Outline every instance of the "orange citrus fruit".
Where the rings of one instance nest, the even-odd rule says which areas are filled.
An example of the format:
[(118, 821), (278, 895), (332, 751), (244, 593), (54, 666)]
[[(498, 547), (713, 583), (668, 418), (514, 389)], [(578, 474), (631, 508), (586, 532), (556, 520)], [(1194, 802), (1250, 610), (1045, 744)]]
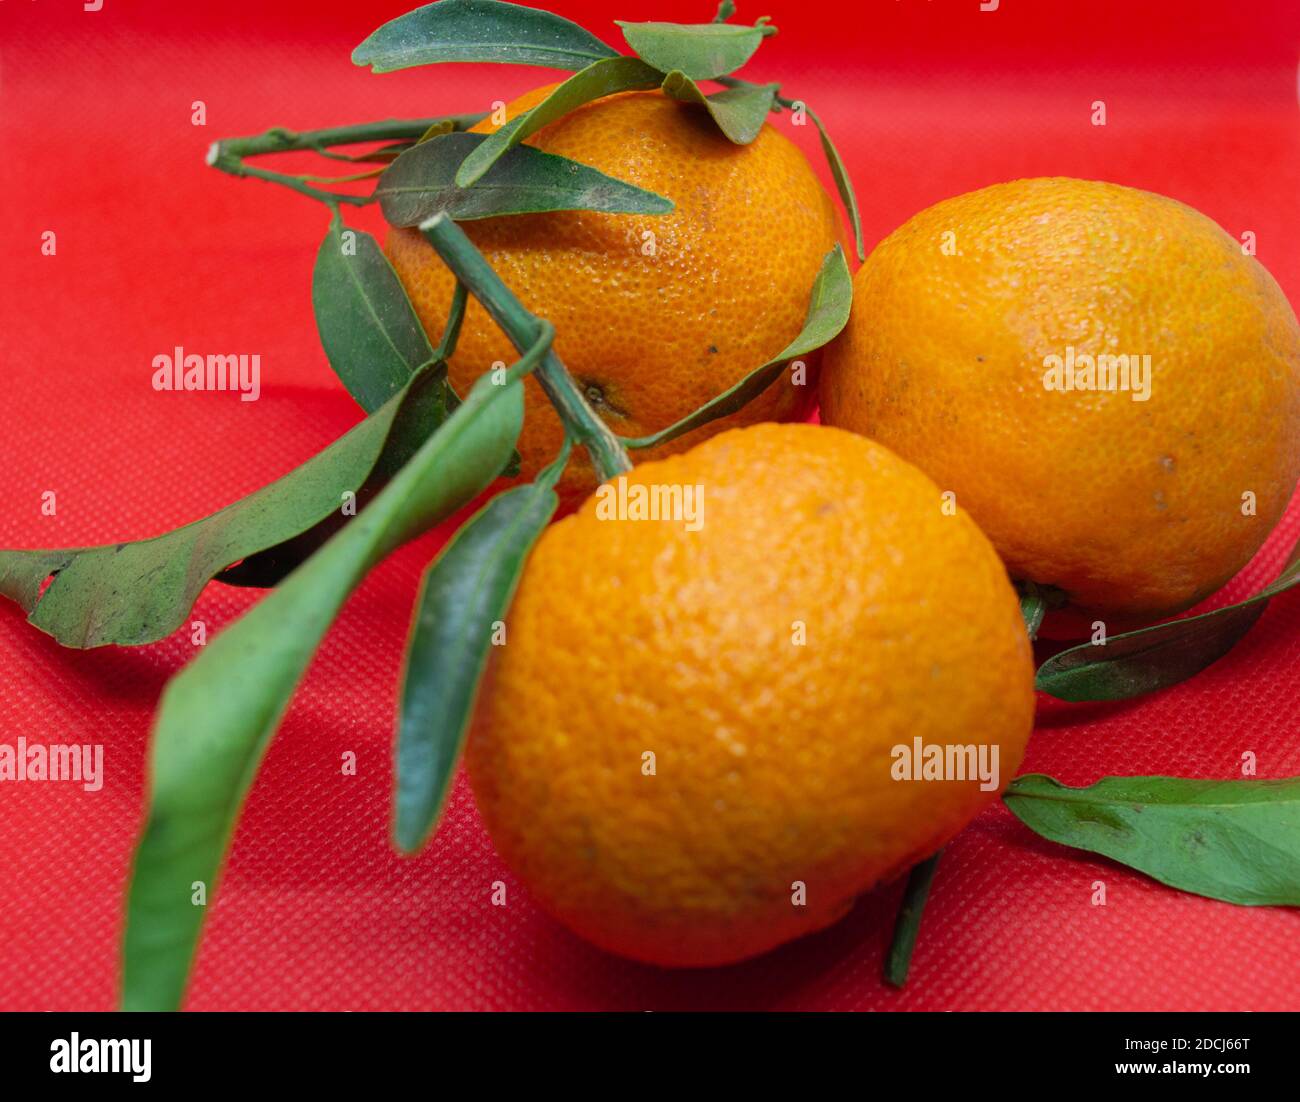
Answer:
[[(670, 214), (641, 216), (580, 211), (507, 216), (468, 222), (462, 228), (526, 308), (556, 324), (556, 352), (614, 431), (629, 438), (650, 434), (679, 420), (781, 352), (802, 328), (814, 278), (840, 232), (836, 210), (800, 151), (769, 124), (749, 146), (727, 141), (701, 107), (680, 103), (656, 91), (620, 94), (585, 105), (533, 135), (528, 143), (672, 199), (676, 207)], [(440, 336), (453, 291), (454, 278), (417, 230), (394, 229), (385, 249), (433, 340)], [(746, 409), (642, 455), (643, 459), (686, 448), (721, 429), (766, 420), (800, 419), (815, 404), (817, 354), (803, 358), (805, 370), (797, 384), (789, 370)], [(497, 361), (512, 362), (518, 355), (473, 298), (448, 375), (460, 394)], [(534, 379), (526, 383), (526, 423), (518, 446), (526, 476), (554, 458), (563, 437), (560, 421)], [(586, 455), (575, 453), (560, 488), (569, 492), (591, 490), (596, 482)], [(506, 107), (509, 119), (544, 99), (553, 85), (529, 93)], [(474, 130), (496, 130), (487, 119)]]
[[(936, 851), (993, 799), (1016, 771), (1032, 727), (1034, 670), (1017, 598), (991, 545), (968, 517), (945, 509), (938, 488), (920, 471), (862, 436), (817, 426), (767, 424), (726, 432), (681, 455), (638, 466), (545, 531), (528, 561), (508, 619), (506, 645), (494, 649), (469, 738), (466, 761), (479, 808), (500, 854), (545, 908), (578, 933), (612, 952), (666, 966), (707, 966), (747, 958), (838, 920), (859, 894)], [(899, 779), (895, 774), (915, 744), (974, 748), (998, 764), (984, 785), (956, 766), (944, 779)], [(635, 519), (634, 501), (676, 489), (683, 495), (677, 519)], [(694, 486), (701, 506), (693, 519), (685, 493)]]
[(915, 463), (970, 512), (1001, 554), (1013, 577), (1056, 587), (1080, 610), (1146, 620), (1183, 610), (1221, 587), (1253, 556), (1286, 507), (1300, 472), (1300, 330), (1291, 306), (1264, 267), (1210, 219), (1173, 199), (1108, 183), (1055, 178), (1011, 181), (946, 200), (915, 216), (881, 243), (855, 276), (853, 313), (845, 331), (826, 353), (821, 387), (823, 421), (868, 435)]

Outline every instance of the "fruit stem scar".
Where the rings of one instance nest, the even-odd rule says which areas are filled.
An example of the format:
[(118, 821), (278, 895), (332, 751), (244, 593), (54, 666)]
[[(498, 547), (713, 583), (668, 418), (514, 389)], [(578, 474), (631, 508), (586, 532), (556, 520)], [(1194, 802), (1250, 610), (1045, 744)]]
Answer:
[(628, 415), (627, 411), (611, 401), (607, 391), (600, 383), (584, 378), (578, 378), (577, 383), (582, 389), (586, 401), (597, 411), (608, 413), (619, 418), (626, 419)]

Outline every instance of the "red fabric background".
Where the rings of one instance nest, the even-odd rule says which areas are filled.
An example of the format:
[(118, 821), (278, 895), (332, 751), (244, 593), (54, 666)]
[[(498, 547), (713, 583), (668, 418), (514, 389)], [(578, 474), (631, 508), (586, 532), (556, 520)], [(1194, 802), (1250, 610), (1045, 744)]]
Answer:
[[(0, 2), (0, 188), (6, 217), (0, 276), (0, 420), (4, 469), (0, 546), (62, 546), (148, 536), (214, 510), (301, 462), (358, 420), (358, 410), (333, 379), (314, 335), (308, 280), (326, 216), (315, 204), (270, 186), (221, 177), (202, 165), (214, 137), (478, 108), (551, 78), (538, 70), (453, 66), (376, 77), (349, 65), (350, 48), (405, 3), (108, 1), (94, 14), (71, 2)], [(1040, 842), (999, 806), (985, 814), (950, 847), (937, 880), (905, 993), (882, 987), (879, 969), (899, 888), (877, 890), (835, 929), (737, 968), (677, 975), (615, 960), (569, 936), (513, 886), (509, 908), (488, 906), (490, 881), (514, 882), (493, 854), (462, 781), (430, 850), (410, 861), (388, 847), (394, 682), (416, 581), (438, 540), (428, 536), (395, 556), (364, 585), (327, 641), (270, 752), (249, 802), (197, 966), (191, 1009), (378, 1008), (1300, 1009), (1300, 918), (1293, 910), (1240, 908), (1179, 894), (1118, 866)], [(1296, 65), (1300, 12), (1290, 0), (1008, 1), (983, 14), (976, 0), (864, 0), (833, 16), (829, 5), (764, 0), (741, 15), (771, 14), (782, 29), (752, 69), (810, 101), (830, 124), (859, 187), (869, 245), (931, 201), (999, 180), (1042, 173), (1099, 177), (1168, 193), (1207, 212), (1234, 234), (1255, 230), (1260, 258), (1300, 302), (1295, 196), (1300, 192)], [(123, 890), (141, 813), (143, 750), (159, 690), (192, 652), (186, 634), (143, 649), (61, 650), (7, 604), (0, 610), (0, 738), (104, 743), (108, 781), (97, 795), (60, 783), (0, 787), (0, 1009), (102, 1009), (114, 1005)], [(1300, 594), (1278, 599), (1243, 646), (1195, 681), (1133, 705), (1069, 707), (1045, 701), (1026, 767), (1078, 785), (1112, 773), (1235, 777), (1243, 751), (1257, 753), (1262, 776), (1300, 775)], [(265, 390), (256, 404), (224, 394), (158, 394), (150, 389), (151, 357), (178, 344), (200, 352), (260, 352)], [(555, 1), (552, 6), (618, 43), (610, 18), (708, 19), (710, 0)], [(1224, 596), (1242, 596), (1271, 577), (1300, 528), (1297, 512)], [(213, 585), (195, 610), (214, 629), (233, 621), (258, 595)], [(360, 776), (339, 777), (342, 751), (358, 752)], [(1089, 124), (1093, 100), (1108, 102), (1109, 126)], [(40, 494), (57, 491), (58, 517), (40, 516)], [(58, 256), (40, 255), (40, 234), (57, 231)], [(191, 126), (191, 102), (207, 102), (208, 126)], [(1108, 884), (1109, 906), (1089, 905), (1096, 879)]]

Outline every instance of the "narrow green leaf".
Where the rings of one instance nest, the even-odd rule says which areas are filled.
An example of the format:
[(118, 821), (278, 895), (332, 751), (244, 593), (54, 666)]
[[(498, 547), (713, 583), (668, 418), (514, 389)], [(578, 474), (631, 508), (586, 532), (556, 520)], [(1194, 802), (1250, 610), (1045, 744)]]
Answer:
[(1236, 904), (1300, 906), (1300, 777), (1277, 780), (1208, 781), (1165, 777), (1108, 777), (1087, 788), (1071, 788), (1039, 773), (1016, 777), (1003, 796), (1009, 809), (1039, 835), (1070, 847), (1098, 853), (1143, 872), (1171, 887)]
[(865, 260), (865, 250), (859, 209), (850, 176), (824, 125), (818, 116), (805, 104), (804, 109), (808, 116), (812, 118), (819, 132), (821, 144), (839, 194), (849, 217), (854, 236), (856, 252), (860, 262)]
[(775, 28), (749, 27), (716, 22), (705, 24), (679, 24), (663, 22), (634, 23), (616, 20), (628, 44), (639, 57), (662, 72), (680, 71), (693, 80), (712, 79), (733, 73), (751, 58), (767, 33), (775, 33)]
[(500, 62), (576, 71), (594, 60), (615, 56), (617, 52), (573, 22), (539, 9), (491, 0), (441, 0), (405, 14), (379, 27), (352, 52), (354, 65), (370, 65), (376, 74), (422, 65), (449, 62)]
[(416, 615), (406, 653), (398, 731), (395, 837), (400, 848), (413, 853), (423, 846), (440, 816), (464, 743), (478, 686), (487, 663), (495, 622), (503, 621), (529, 553), (553, 515), (559, 500), (552, 487), (563, 466), (561, 462), (536, 482), (499, 494), (464, 525), (424, 574), (416, 604)]
[(210, 902), (224, 853), (264, 751), (324, 634), (345, 601), (371, 568), (403, 543), (432, 526), (485, 488), (505, 464), (523, 421), (522, 385), (517, 381), (498, 388), (485, 376), (455, 413), (364, 511), (236, 624), (213, 640), (168, 686), (163, 695), (150, 753), (149, 817), (136, 854), (129, 895), (125, 944), (124, 1009), (167, 1010), (179, 1007), (207, 907), (192, 904), (195, 883), (205, 884)]
[(814, 282), (804, 326), (798, 336), (776, 357), (752, 372), (732, 387), (671, 426), (653, 434), (624, 442), (627, 447), (642, 448), (654, 446), (676, 438), (702, 425), (729, 415), (742, 408), (760, 394), (781, 375), (789, 361), (818, 349), (837, 336), (847, 322), (852, 302), (852, 282), (841, 246), (837, 245), (827, 255)]
[[(272, 585), (347, 521), (342, 512), (344, 492), (354, 492), (360, 508), (417, 449), (444, 418), (443, 383), (435, 371), (420, 372), (403, 391), (336, 442), (282, 478), (212, 515), (152, 539), (75, 549), (0, 552), (0, 593), (18, 602), (29, 614), (29, 621), (65, 646), (85, 648), (109, 644), (136, 645), (157, 641), (180, 627), (202, 588), (215, 577), (232, 584)], [(53, 579), (42, 596), (39, 587), (53, 574)]]
[(504, 153), (547, 125), (589, 102), (619, 92), (658, 87), (664, 75), (635, 57), (614, 57), (594, 62), (559, 85), (542, 102), (503, 125), (467, 155), (456, 172), (455, 181), (458, 186), (467, 187), (479, 180)]
[(319, 249), (313, 276), (312, 299), (320, 340), (333, 370), (366, 412), (374, 412), (408, 383), (414, 371), (431, 360), (434, 351), (401, 283), (373, 235), (346, 227), (335, 217)]
[(1084, 643), (1061, 652), (1044, 662), (1036, 674), (1036, 688), (1052, 696), (1071, 702), (1126, 699), (1174, 685), (1193, 676), (1228, 653), (1262, 615), (1270, 599), (1300, 582), (1300, 542), (1275, 582), (1251, 598), (1213, 611), (1109, 637), (1103, 644)]
[(487, 139), (483, 134), (452, 133), (431, 139), (403, 153), (384, 173), (375, 190), (385, 217), (392, 226), (412, 227), (441, 212), (458, 222), (501, 215), (559, 210), (590, 210), (617, 213), (663, 214), (674, 209), (667, 198), (612, 178), (586, 165), (524, 145), (516, 146), (500, 157), (474, 186), (462, 189), (455, 184), (455, 172), (467, 155)]
[(705, 107), (715, 123), (729, 140), (740, 145), (749, 144), (756, 139), (774, 103), (779, 88), (777, 84), (755, 85), (744, 84), (706, 95), (693, 80), (679, 71), (672, 71), (663, 80), (662, 89), (665, 94), (682, 102), (694, 103)]
[[(386, 442), (356, 495), (355, 510), (361, 510), (410, 459), (436, 428), (444, 423), (460, 402), (445, 377), (444, 356), (435, 365), (421, 369), (407, 399), (396, 414)], [(307, 558), (354, 515), (345, 516), (336, 508), (319, 523), (296, 537), (256, 552), (215, 576), (215, 581), (232, 586), (267, 588), (274, 586)], [(510, 474), (509, 463), (502, 474)]]
[(924, 910), (942, 850), (911, 868), (904, 891), (890, 944), (884, 963), (884, 979), (892, 986), (900, 989), (905, 985)]

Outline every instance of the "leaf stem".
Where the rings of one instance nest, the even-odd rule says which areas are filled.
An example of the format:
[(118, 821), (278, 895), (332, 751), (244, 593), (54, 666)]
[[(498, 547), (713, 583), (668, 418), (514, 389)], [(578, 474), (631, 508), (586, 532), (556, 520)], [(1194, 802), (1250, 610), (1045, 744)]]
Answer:
[[(801, 106), (806, 115), (811, 118), (818, 131), (823, 151), (853, 231), (856, 254), (860, 263), (866, 259), (860, 212), (851, 179), (840, 155), (820, 117), (805, 102), (776, 94), (773, 99), (771, 113), (779, 113), (783, 108), (793, 110)], [(731, 89), (751, 89), (761, 87), (739, 78), (723, 76), (716, 78), (717, 82)]]
[[(445, 214), (441, 213), (420, 224), (420, 230), (456, 276), (478, 300), (519, 351), (528, 348), (537, 338), (540, 319), (526, 310), (460, 228)], [(600, 480), (606, 481), (631, 469), (632, 464), (618, 437), (591, 407), (559, 358), (550, 350), (536, 370), (535, 376), (559, 414), (573, 440), (586, 448)]]
[(457, 345), (465, 314), (468, 293), (465, 284), (458, 280), (454, 289), (448, 316), (440, 342), (434, 352), (433, 361), (445, 363), (453, 354)]
[(376, 141), (416, 141), (436, 123), (450, 121), (455, 129), (466, 129), (483, 118), (482, 113), (411, 120), (394, 119), (300, 132), (281, 127), (274, 127), (258, 135), (221, 139), (215, 146), (229, 156), (240, 158), (292, 151), (313, 150), (319, 152), (329, 147)]
[(912, 868), (904, 891), (891, 942), (885, 959), (884, 978), (891, 986), (901, 989), (905, 984), (924, 909), (942, 850)]
[(233, 176), (254, 178), (283, 186), (310, 198), (316, 199), (332, 206), (343, 203), (355, 206), (365, 206), (374, 200), (369, 196), (344, 194), (314, 187), (303, 178), (260, 168), (240, 161), (221, 161), (218, 147), (214, 145), (209, 154), (209, 163)]
[(547, 489), (553, 489), (567, 465), (572, 449), (573, 442), (571, 437), (566, 435), (554, 460), (535, 477), (534, 484)]

